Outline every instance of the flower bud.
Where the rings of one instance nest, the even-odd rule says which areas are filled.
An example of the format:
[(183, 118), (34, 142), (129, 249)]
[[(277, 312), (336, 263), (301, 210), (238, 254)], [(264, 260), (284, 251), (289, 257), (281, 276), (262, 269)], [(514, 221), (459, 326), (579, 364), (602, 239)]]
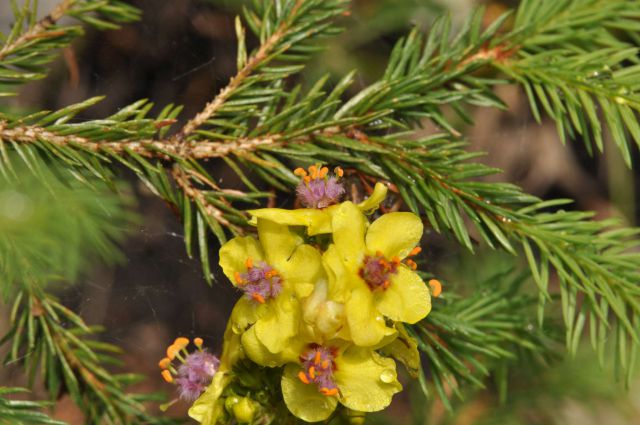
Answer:
[(233, 413), (236, 419), (240, 423), (251, 423), (255, 415), (257, 408), (256, 403), (252, 400), (248, 398), (244, 397), (239, 400), (233, 407)]

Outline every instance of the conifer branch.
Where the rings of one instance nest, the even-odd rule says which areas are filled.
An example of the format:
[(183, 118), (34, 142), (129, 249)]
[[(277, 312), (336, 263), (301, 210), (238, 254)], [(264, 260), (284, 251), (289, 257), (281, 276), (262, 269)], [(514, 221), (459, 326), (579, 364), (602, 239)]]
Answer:
[[(435, 302), (432, 311), (425, 320), (408, 328), (418, 343), (418, 348), (428, 359), (421, 372), (420, 379), (427, 396), (432, 398), (427, 381), (432, 382), (438, 396), (448, 410), (452, 410), (450, 400), (454, 396), (464, 400), (466, 387), (477, 389), (485, 388), (485, 382), (490, 376), (497, 377), (497, 370), (504, 366), (509, 366), (525, 359), (534, 364), (543, 365), (551, 360), (559, 343), (555, 327), (549, 324), (544, 328), (535, 326), (531, 321), (531, 313), (535, 311), (536, 297), (522, 293), (521, 289), (527, 278), (526, 274), (508, 271), (491, 273), (489, 278), (483, 281), (466, 282), (474, 287), (473, 293), (463, 296), (457, 295), (451, 287), (444, 298)], [(506, 382), (502, 386), (506, 390)]]
[[(128, 151), (146, 157), (168, 159), (175, 157), (179, 157), (184, 160), (189, 158), (194, 159), (219, 158), (227, 155), (245, 152), (252, 152), (266, 146), (283, 144), (282, 136), (276, 135), (269, 137), (246, 138), (230, 141), (197, 140), (188, 142), (184, 147), (176, 146), (172, 139), (155, 140), (151, 139), (109, 141), (105, 140), (94, 140), (73, 135), (62, 135), (37, 126), (12, 126), (8, 129), (6, 121), (0, 121), (0, 140), (29, 144), (45, 141), (60, 147), (74, 146), (80, 149), (93, 152), (109, 152), (120, 155), (126, 155)], [(298, 143), (303, 139), (298, 139)]]
[(77, 0), (63, 0), (48, 14), (40, 20), (30, 29), (15, 40), (4, 45), (0, 50), (0, 62), (17, 49), (23, 45), (35, 39), (51, 37), (62, 35), (63, 32), (51, 33), (47, 34), (46, 31), (58, 22), (61, 18), (65, 16), (73, 4)]
[[(266, 64), (269, 60), (271, 55), (282, 39), (290, 29), (291, 23), (295, 18), (305, 0), (297, 0), (287, 17), (267, 40), (261, 44), (258, 50), (250, 57), (246, 63), (231, 80), (227, 86), (221, 90), (214, 100), (207, 104), (203, 110), (192, 119), (186, 123), (179, 133), (175, 136), (175, 140), (180, 141), (187, 137), (208, 120), (216, 115), (216, 113), (224, 104), (245, 81), (250, 74), (257, 68)], [(279, 53), (284, 53), (287, 49), (286, 45)]]
[(12, 388), (0, 386), (0, 425), (12, 425), (16, 424), (27, 425), (66, 425), (64, 422), (52, 419), (40, 410), (49, 407), (50, 403), (37, 401), (18, 400), (6, 398), (7, 394), (12, 396), (18, 393), (25, 393), (29, 391), (22, 388)]
[(0, 97), (14, 95), (16, 86), (31, 81), (44, 78), (49, 70), (44, 66), (54, 59), (58, 50), (69, 45), (76, 38), (83, 34), (82, 26), (75, 25), (57, 25), (63, 17), (69, 17), (99, 29), (112, 29), (119, 28), (119, 24), (135, 21), (139, 18), (139, 11), (134, 7), (118, 0), (62, 0), (43, 18), (37, 21), (38, 1), (25, 0), (20, 8), (13, 1), (15, 20), (12, 30), (7, 34), (0, 33), (0, 39), (5, 42), (0, 48)]
[[(514, 81), (525, 87), (537, 119), (542, 109), (555, 120), (562, 135), (590, 137), (600, 147), (599, 107), (624, 154), (630, 139), (640, 142), (637, 52), (628, 39), (640, 35), (640, 2), (585, 0), (523, 0), (511, 29), (505, 30), (509, 13), (482, 30), (483, 10), (476, 11), (452, 41), (448, 17), (437, 21), (427, 37), (415, 30), (397, 44), (382, 78), (348, 100), (343, 96), (354, 80), (353, 72), (331, 86), (325, 76), (306, 90), (300, 85), (288, 90), (285, 80), (302, 69), (301, 62), (318, 49), (318, 39), (339, 32), (334, 22), (347, 6), (344, 0), (255, 0), (255, 10), (245, 11), (246, 23), (263, 44), (247, 59), (243, 26), (238, 20), (238, 74), (207, 106), (172, 137), (166, 137), (181, 109), (170, 104), (155, 118), (147, 117), (152, 104), (141, 100), (102, 120), (71, 123), (77, 113), (97, 102), (97, 98), (50, 113), (44, 112), (18, 119), (3, 117), (0, 121), (0, 173), (10, 169), (15, 159), (4, 152), (14, 150), (28, 166), (38, 154), (60, 159), (72, 170), (83, 170), (109, 182), (112, 163), (119, 160), (183, 216), (186, 250), (191, 256), (194, 234), (207, 280), (211, 279), (207, 238), (210, 232), (223, 242), (229, 232), (240, 235), (248, 225), (243, 206), (273, 196), (259, 188), (266, 186), (289, 193), (298, 181), (291, 171), (294, 166), (320, 162), (342, 165), (348, 177), (387, 181), (410, 210), (422, 215), (435, 230), (452, 236), (472, 251), (479, 237), (486, 245), (526, 257), (532, 277), (538, 288), (538, 313), (541, 324), (546, 305), (555, 298), (549, 287), (555, 271), (559, 284), (567, 347), (573, 353), (588, 322), (593, 345), (602, 354), (610, 334), (615, 335), (615, 350), (621, 366), (629, 372), (638, 348), (640, 324), (638, 230), (618, 228), (614, 221), (594, 221), (588, 212), (545, 211), (566, 204), (566, 200), (543, 202), (512, 185), (474, 181), (499, 171), (470, 161), (479, 154), (469, 153), (442, 107), (450, 104), (462, 119), (470, 121), (466, 105), (505, 107), (492, 91), (496, 85)], [(477, 296), (436, 313), (415, 332), (424, 352), (438, 361), (443, 357), (434, 350), (443, 339), (461, 347), (490, 332), (481, 325), (465, 323), (474, 334), (459, 336), (453, 332), (452, 316), (484, 306), (486, 296)], [(209, 158), (221, 158), (243, 183), (246, 189), (239, 191), (217, 185), (201, 162)], [(477, 384), (480, 378), (450, 358), (432, 364), (443, 384), (446, 374)], [(423, 119), (431, 119), (450, 134), (420, 138), (408, 136)], [(539, 340), (521, 335), (521, 329), (500, 335), (506, 339), (522, 338), (521, 348), (531, 349)], [(475, 74), (480, 67), (493, 67), (508, 76), (501, 80)], [(492, 310), (513, 329), (514, 324), (499, 301), (492, 298)], [(471, 363), (482, 350), (476, 347), (461, 354)], [(497, 341), (493, 351), (504, 358), (504, 345)]]
[(89, 338), (100, 329), (88, 327), (81, 318), (50, 296), (42, 293), (36, 286), (19, 294), (12, 309), (11, 326), (9, 333), (0, 340), (0, 344), (11, 342), (5, 363), (19, 363), (25, 366), (32, 384), (38, 372), (42, 374), (43, 381), (51, 399), (55, 400), (67, 392), (82, 411), (88, 423), (103, 423), (123, 425), (143, 424), (170, 424), (171, 420), (153, 417), (145, 411), (144, 402), (158, 399), (157, 395), (128, 394), (123, 390), (126, 386), (140, 381), (142, 376), (112, 374), (104, 368), (103, 364), (120, 364), (113, 354), (121, 352), (119, 348), (109, 344), (96, 341)]

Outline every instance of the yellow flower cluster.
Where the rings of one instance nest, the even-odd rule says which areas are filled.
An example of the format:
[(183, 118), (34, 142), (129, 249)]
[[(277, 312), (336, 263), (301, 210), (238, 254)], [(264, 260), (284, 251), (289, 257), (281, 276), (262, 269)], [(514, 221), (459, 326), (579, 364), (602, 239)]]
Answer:
[[(424, 318), (431, 310), (430, 290), (415, 271), (416, 263), (409, 258), (421, 251), (418, 245), (423, 233), (423, 224), (417, 215), (405, 212), (387, 212), (371, 223), (366, 215), (376, 210), (387, 194), (387, 187), (378, 183), (371, 196), (359, 205), (348, 201), (325, 207), (289, 210), (270, 208), (250, 211), (259, 237), (236, 237), (221, 247), (220, 264), (225, 275), (244, 295), (234, 307), (225, 336), (225, 344), (219, 370), (209, 388), (192, 406), (190, 415), (204, 424), (214, 425), (221, 408), (216, 403), (229, 379), (229, 372), (237, 360), (245, 357), (262, 367), (283, 367), (281, 382), (283, 398), (290, 412), (302, 420), (313, 422), (328, 419), (339, 403), (354, 411), (369, 412), (382, 410), (390, 404), (393, 395), (403, 389), (397, 378), (395, 361), (387, 355), (402, 331), (402, 322), (412, 324)], [(309, 174), (295, 170), (313, 195), (318, 189), (309, 185), (327, 180), (327, 169), (311, 167)], [(431, 284), (435, 296), (440, 289), (436, 280)]]

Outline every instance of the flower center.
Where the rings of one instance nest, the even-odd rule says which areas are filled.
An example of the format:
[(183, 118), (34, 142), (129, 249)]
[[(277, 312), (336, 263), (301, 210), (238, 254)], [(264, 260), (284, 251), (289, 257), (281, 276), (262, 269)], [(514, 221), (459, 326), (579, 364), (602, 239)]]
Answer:
[(393, 257), (390, 261), (383, 256), (381, 252), (377, 252), (375, 256), (365, 256), (363, 263), (359, 271), (359, 275), (366, 283), (372, 291), (381, 290), (385, 290), (390, 286), (392, 275), (396, 274), (401, 260), (397, 257)]
[(293, 173), (303, 178), (297, 188), (297, 192), (298, 198), (303, 205), (308, 208), (324, 208), (334, 204), (338, 203), (345, 192), (343, 185), (339, 181), (345, 172), (338, 166), (334, 171), (336, 176), (328, 176), (329, 171), (327, 167), (320, 167), (319, 164), (310, 166), (307, 171), (301, 168), (296, 169)]
[[(177, 384), (181, 399), (191, 402), (195, 401), (211, 383), (214, 376), (218, 369), (220, 362), (218, 358), (202, 349), (203, 342), (201, 338), (195, 338), (193, 342), (197, 349), (195, 352), (189, 353), (186, 349), (190, 341), (187, 338), (181, 337), (176, 339), (172, 345), (167, 348), (167, 356), (160, 361), (159, 365), (162, 370), (162, 376), (167, 382)], [(176, 368), (172, 363), (176, 358), (181, 364)]]
[(333, 396), (338, 394), (338, 389), (333, 379), (333, 374), (336, 369), (336, 365), (334, 361), (337, 354), (337, 348), (333, 347), (327, 348), (313, 343), (310, 347), (300, 358), (303, 370), (299, 372), (298, 377), (304, 384), (316, 384), (320, 392), (327, 396)]
[(236, 272), (235, 279), (238, 286), (245, 294), (249, 298), (263, 305), (268, 300), (277, 297), (282, 290), (282, 279), (278, 271), (263, 261), (255, 265), (250, 257), (245, 263), (247, 270), (245, 273)]

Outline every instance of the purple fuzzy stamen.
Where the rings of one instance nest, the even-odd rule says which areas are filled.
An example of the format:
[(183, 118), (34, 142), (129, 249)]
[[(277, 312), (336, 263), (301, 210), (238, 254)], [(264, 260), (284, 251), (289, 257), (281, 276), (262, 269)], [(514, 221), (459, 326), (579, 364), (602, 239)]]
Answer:
[(181, 398), (189, 402), (194, 402), (211, 383), (214, 376), (218, 369), (220, 362), (217, 357), (205, 351), (198, 351), (188, 355), (183, 364), (179, 366), (177, 376), (175, 382), (178, 386), (178, 390)]
[(379, 290), (386, 290), (391, 283), (391, 277), (397, 272), (400, 262), (396, 257), (390, 261), (385, 258), (381, 253), (378, 253), (374, 256), (366, 256), (360, 269), (359, 270), (359, 276), (362, 278), (372, 291)]
[(333, 176), (328, 178), (324, 178), (312, 179), (308, 181), (303, 180), (299, 184), (296, 191), (300, 201), (306, 208), (325, 208), (331, 205), (338, 203), (344, 194), (345, 190), (342, 184)]
[(334, 381), (333, 374), (336, 369), (336, 365), (334, 359), (337, 354), (337, 349), (332, 347), (330, 348), (313, 344), (300, 358), (303, 369), (298, 376), (303, 383), (309, 384), (313, 383), (317, 385), (319, 391), (326, 395), (335, 395), (337, 392), (337, 386)]
[(258, 266), (249, 267), (245, 273), (240, 274), (240, 278), (241, 282), (239, 286), (245, 293), (248, 298), (258, 302), (263, 303), (270, 299), (277, 297), (282, 290), (282, 281), (281, 277), (276, 270), (265, 262), (260, 262)]

